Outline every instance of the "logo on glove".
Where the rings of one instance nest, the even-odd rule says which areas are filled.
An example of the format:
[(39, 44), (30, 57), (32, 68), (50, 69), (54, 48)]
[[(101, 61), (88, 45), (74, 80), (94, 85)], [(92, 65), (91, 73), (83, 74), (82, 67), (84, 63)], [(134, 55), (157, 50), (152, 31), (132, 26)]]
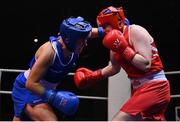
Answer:
[(66, 106), (68, 101), (67, 99), (63, 98), (62, 98), (61, 102), (58, 104), (61, 106)]
[(114, 41), (113, 45), (116, 49), (117, 48), (120, 46), (120, 41), (118, 39)]

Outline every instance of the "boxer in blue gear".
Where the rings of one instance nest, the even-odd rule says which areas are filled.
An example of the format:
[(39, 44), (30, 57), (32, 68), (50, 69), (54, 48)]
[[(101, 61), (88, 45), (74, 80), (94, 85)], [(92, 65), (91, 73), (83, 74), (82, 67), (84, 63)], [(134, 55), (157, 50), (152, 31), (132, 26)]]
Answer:
[(57, 37), (51, 36), (48, 42), (44, 43), (36, 52), (29, 65), (29, 69), (24, 72), (19, 74), (16, 78), (14, 84), (12, 92), (12, 97), (14, 104), (14, 116), (13, 121), (20, 121), (22, 117), (22, 112), (26, 113), (31, 120), (42, 121), (56, 121), (57, 117), (53, 110), (52, 106), (53, 107), (57, 108), (60, 112), (68, 116), (74, 115), (77, 111), (79, 103), (79, 100), (75, 94), (71, 92), (67, 91), (60, 91), (56, 90), (56, 87), (68, 73), (69, 73), (76, 62), (83, 48), (86, 44), (87, 39), (90, 35), (92, 28), (90, 24), (81, 17), (71, 17), (62, 21), (60, 28), (60, 33)]

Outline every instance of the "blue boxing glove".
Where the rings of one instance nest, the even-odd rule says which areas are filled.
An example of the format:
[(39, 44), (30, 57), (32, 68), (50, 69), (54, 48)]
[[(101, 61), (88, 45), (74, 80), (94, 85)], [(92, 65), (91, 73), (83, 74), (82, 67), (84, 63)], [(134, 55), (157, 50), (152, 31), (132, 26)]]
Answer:
[(49, 103), (60, 111), (66, 115), (71, 116), (75, 114), (78, 108), (79, 104), (79, 100), (75, 94), (70, 92), (63, 91), (47, 90), (46, 90), (42, 97), (44, 101)]

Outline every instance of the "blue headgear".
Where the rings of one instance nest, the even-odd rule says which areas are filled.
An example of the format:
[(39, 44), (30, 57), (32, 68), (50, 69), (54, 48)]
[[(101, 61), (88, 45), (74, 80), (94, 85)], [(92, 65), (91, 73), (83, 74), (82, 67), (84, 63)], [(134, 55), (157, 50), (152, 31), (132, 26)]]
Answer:
[(84, 18), (83, 18), (79, 16), (80, 17), (74, 18), (76, 17), (71, 17), (64, 20), (63, 21), (60, 26), (60, 34), (66, 46), (70, 51), (74, 51), (75, 49), (76, 44), (77, 40), (82, 39), (86, 39), (88, 36), (92, 28), (92, 27), (89, 22), (84, 21)]

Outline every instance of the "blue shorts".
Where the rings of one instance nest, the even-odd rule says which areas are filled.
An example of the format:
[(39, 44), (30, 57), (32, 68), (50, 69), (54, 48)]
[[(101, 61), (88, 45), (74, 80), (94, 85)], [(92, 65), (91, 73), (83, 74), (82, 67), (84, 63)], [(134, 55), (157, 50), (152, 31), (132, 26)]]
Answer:
[(25, 83), (27, 79), (25, 78), (24, 73), (20, 73), (16, 78), (14, 84), (12, 92), (12, 97), (14, 104), (14, 115), (17, 117), (21, 117), (21, 113), (22, 113), (25, 107), (25, 106), (27, 103), (33, 106), (41, 103), (44, 103), (42, 99), (37, 95), (33, 93), (25, 88)]

